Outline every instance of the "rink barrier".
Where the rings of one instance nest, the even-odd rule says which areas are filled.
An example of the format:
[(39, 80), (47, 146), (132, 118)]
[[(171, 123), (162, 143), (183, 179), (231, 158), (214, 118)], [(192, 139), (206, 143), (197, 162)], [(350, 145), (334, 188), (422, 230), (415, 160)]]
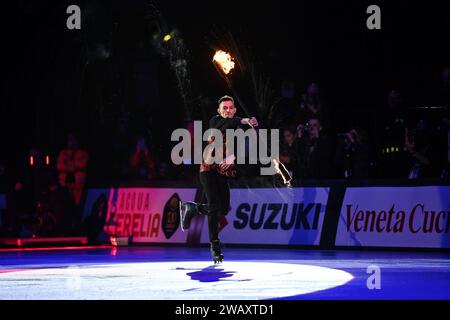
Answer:
[[(449, 234), (450, 222), (450, 187), (445, 182), (433, 180), (417, 182), (407, 181), (361, 181), (355, 182), (335, 181), (308, 182), (290, 189), (281, 187), (275, 188), (266, 180), (251, 179), (231, 182), (231, 188), (233, 209), (226, 217), (221, 235), (223, 242), (229, 245), (264, 246), (278, 246), (332, 249), (340, 248), (355, 249), (361, 248), (384, 249), (433, 249), (450, 248)], [(93, 213), (101, 202), (106, 203), (106, 222), (104, 240), (110, 235), (119, 236), (130, 236), (132, 243), (148, 244), (199, 245), (208, 243), (206, 217), (195, 218), (188, 232), (182, 232), (179, 227), (179, 216), (174, 204), (178, 201), (204, 201), (204, 196), (196, 181), (171, 183), (167, 181), (162, 183), (143, 183), (122, 184), (117, 188), (90, 188), (85, 196), (84, 217)], [(287, 216), (293, 212), (295, 203), (298, 211), (302, 216), (293, 222)], [(424, 220), (428, 227), (417, 233), (418, 223)], [(412, 220), (412, 230), (404, 227)], [(279, 199), (287, 199), (284, 203)]]

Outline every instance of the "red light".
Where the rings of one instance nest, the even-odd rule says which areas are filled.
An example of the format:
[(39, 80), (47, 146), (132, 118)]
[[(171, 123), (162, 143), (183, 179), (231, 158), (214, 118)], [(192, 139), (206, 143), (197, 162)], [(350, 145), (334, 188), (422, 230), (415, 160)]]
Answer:
[[(68, 250), (75, 250), (96, 249), (102, 249), (111, 248), (111, 246), (107, 245), (99, 245), (95, 246), (82, 246), (76, 247), (72, 246), (58, 247), (49, 247), (29, 248), (4, 248), (6, 249), (0, 248), (0, 252), (12, 252), (33, 251), (47, 251)], [(21, 240), (17, 240), (18, 243)]]
[(117, 241), (116, 237), (112, 236), (110, 236), (110, 241), (111, 245), (116, 246), (117, 246)]
[(50, 163), (50, 159), (49, 155), (46, 155), (46, 165), (48, 166)]
[(33, 166), (34, 164), (34, 157), (32, 156), (30, 156), (30, 166)]
[(21, 239), (17, 239), (17, 247), (21, 247), (22, 245)]

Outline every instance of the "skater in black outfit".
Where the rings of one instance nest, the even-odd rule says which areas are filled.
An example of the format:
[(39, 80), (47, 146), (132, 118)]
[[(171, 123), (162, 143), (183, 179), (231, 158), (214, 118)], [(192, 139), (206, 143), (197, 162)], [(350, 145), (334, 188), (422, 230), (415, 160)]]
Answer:
[[(200, 204), (193, 202), (180, 203), (180, 221), (183, 232), (189, 228), (191, 219), (198, 214), (205, 214), (208, 218), (208, 225), (211, 255), (214, 263), (222, 262), (224, 256), (221, 250), (221, 244), (219, 239), (218, 230), (219, 215), (226, 215), (230, 210), (230, 192), (228, 184), (228, 177), (237, 177), (236, 165), (234, 163), (235, 158), (234, 154), (230, 154), (221, 164), (207, 164), (203, 159), (200, 169), (200, 181), (206, 194), (207, 204)], [(245, 118), (235, 117), (236, 109), (233, 98), (229, 96), (224, 96), (218, 100), (218, 115), (211, 118), (209, 123), (209, 127), (219, 129), (225, 137), (225, 129), (236, 129), (242, 125), (250, 125), (254, 127), (258, 126), (257, 118)]]

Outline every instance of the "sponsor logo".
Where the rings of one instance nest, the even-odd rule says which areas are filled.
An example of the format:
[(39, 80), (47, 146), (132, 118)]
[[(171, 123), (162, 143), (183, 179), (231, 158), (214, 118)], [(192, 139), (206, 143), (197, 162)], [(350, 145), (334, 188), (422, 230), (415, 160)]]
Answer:
[(448, 233), (450, 228), (450, 211), (438, 210), (427, 208), (424, 204), (418, 203), (409, 209), (396, 209), (394, 204), (388, 209), (382, 210), (366, 209), (364, 210), (359, 208), (360, 205), (346, 204), (346, 226), (348, 231), (358, 232), (393, 233), (398, 233), (409, 232), (414, 234), (421, 233), (427, 234), (430, 233)]
[(236, 215), (233, 224), (234, 228), (239, 229), (249, 228), (255, 230), (261, 229), (270, 230), (289, 230), (293, 229), (318, 230), (320, 215), (322, 211), (322, 203), (295, 203), (291, 204), (285, 203), (265, 203), (259, 204), (241, 203), (236, 210)]
[(150, 206), (151, 196), (150, 191), (144, 189), (141, 191), (122, 189), (118, 189), (117, 201), (111, 201), (108, 223), (106, 229), (107, 233), (122, 237), (131, 236), (136, 237), (159, 238), (159, 230), (161, 223), (161, 214), (158, 212), (150, 212)]
[(179, 194), (175, 193), (170, 198), (166, 203), (164, 207), (162, 219), (162, 229), (166, 239), (170, 239), (172, 235), (176, 232), (180, 223), (180, 217), (178, 213), (180, 200)]

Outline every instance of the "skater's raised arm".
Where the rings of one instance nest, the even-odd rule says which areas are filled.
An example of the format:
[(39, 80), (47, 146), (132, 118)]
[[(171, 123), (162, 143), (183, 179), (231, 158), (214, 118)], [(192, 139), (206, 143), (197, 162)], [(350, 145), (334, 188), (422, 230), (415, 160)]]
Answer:
[(227, 129), (235, 129), (239, 127), (242, 122), (241, 123), (242, 118), (238, 117), (228, 118), (224, 118), (219, 115), (217, 115), (210, 119), (209, 126), (211, 128), (219, 129), (220, 131), (224, 131)]

